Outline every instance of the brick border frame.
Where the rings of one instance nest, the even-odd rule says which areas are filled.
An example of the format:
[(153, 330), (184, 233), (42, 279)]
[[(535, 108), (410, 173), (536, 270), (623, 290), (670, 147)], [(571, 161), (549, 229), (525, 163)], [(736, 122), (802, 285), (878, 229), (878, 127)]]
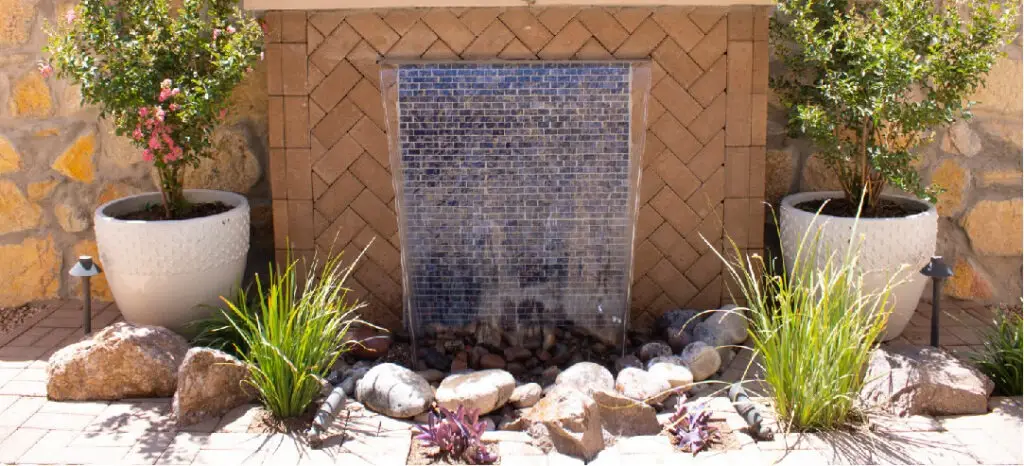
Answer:
[(709, 308), (730, 300), (720, 261), (701, 238), (721, 249), (725, 233), (744, 251), (762, 248), (768, 60), (768, 7), (566, 7), (452, 8), (267, 12), (270, 165), (275, 243), (279, 259), (290, 245), (296, 256), (343, 249), (353, 254), (377, 237), (348, 284), (356, 297), (367, 299), (366, 319), (394, 328), (401, 324), (402, 308), (400, 244), (379, 79), (380, 59), (473, 60), (651, 59), (652, 85), (635, 236), (631, 320), (636, 328), (648, 325), (662, 312), (677, 307)]

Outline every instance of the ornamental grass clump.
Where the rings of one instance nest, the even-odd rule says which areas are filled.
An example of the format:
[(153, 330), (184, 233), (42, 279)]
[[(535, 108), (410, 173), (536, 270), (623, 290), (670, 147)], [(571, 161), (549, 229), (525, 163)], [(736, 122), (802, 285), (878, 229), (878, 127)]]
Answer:
[(271, 266), (265, 282), (257, 276), (255, 282), (255, 297), (251, 300), (244, 289), (235, 303), (225, 300), (228, 308), (221, 313), (232, 330), (228, 338), (236, 338), (242, 342), (234, 350), (249, 367), (249, 376), (246, 382), (254, 388), (261, 402), (279, 419), (302, 415), (321, 391), (321, 382), (341, 354), (345, 351), (344, 338), (351, 325), (361, 323), (355, 313), (365, 304), (349, 298), (345, 284), (362, 254), (350, 264), (344, 266), (339, 255), (331, 258), (321, 265), (314, 258), (309, 264), (290, 259), (283, 271)]
[(38, 65), (44, 77), (54, 73), (79, 85), (83, 103), (98, 105), (102, 116), (110, 119), (118, 135), (126, 136), (140, 149), (141, 157), (155, 166), (162, 196), (162, 211), (165, 219), (180, 218), (189, 214), (190, 206), (183, 193), (184, 169), (198, 166), (201, 158), (211, 156), (213, 131), (224, 118), (231, 93), (262, 57), (263, 31), (259, 22), (239, 8), (237, 0), (184, 0), (181, 7), (172, 12), (169, 0), (83, 0), (65, 12), (57, 22), (48, 26), (49, 42), (44, 51), (51, 54), (51, 61)]
[[(863, 286), (865, 272), (861, 270), (857, 240), (852, 241), (845, 251), (830, 251), (821, 244), (821, 222), (814, 222), (801, 237), (792, 270), (778, 272), (757, 255), (744, 257), (736, 245), (732, 243), (733, 260), (727, 260), (720, 255), (736, 287), (730, 291), (746, 300), (749, 311), (749, 331), (755, 357), (759, 359), (780, 426), (786, 430), (823, 430), (834, 429), (857, 418), (856, 401), (865, 382), (865, 371), (876, 342), (883, 333), (892, 307), (888, 297), (895, 283), (891, 281), (875, 293)], [(820, 263), (818, 255), (827, 255)]]
[(982, 336), (984, 341), (982, 349), (971, 358), (975, 365), (995, 383), (995, 394), (1006, 396), (1020, 396), (1022, 392), (1022, 384), (1024, 377), (1022, 370), (1024, 366), (1024, 321), (1021, 314), (1021, 307), (1012, 308), (1000, 308), (991, 327), (984, 332)]

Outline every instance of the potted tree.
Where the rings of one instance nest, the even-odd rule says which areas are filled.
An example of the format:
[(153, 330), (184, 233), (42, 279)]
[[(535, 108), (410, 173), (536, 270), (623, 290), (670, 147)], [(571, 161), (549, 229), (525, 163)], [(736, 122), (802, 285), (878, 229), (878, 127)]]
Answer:
[(112, 293), (126, 321), (163, 326), (184, 332), (186, 324), (209, 313), (205, 305), (218, 305), (220, 296), (230, 296), (242, 279), (249, 242), (249, 206), (244, 196), (229, 192), (183, 189), (183, 172), (212, 154), (211, 135), (224, 115), (229, 95), (261, 56), (263, 30), (255, 18), (246, 15), (233, 0), (185, 0), (182, 7), (172, 13), (167, 0), (82, 0), (49, 28), (50, 39), (46, 49), (53, 61), (39, 65), (43, 74), (56, 73), (80, 85), (83, 102), (98, 105), (102, 116), (111, 120), (118, 134), (131, 138), (145, 161), (152, 163), (158, 176), (160, 191), (118, 199), (98, 207), (95, 212), (95, 232), (101, 261)]
[(931, 140), (936, 129), (970, 116), (967, 97), (976, 91), (1015, 29), (1016, 7), (986, 0), (967, 0), (941, 7), (935, 0), (781, 0), (772, 21), (771, 37), (777, 57), (786, 71), (772, 79), (772, 86), (789, 112), (790, 135), (807, 137), (817, 148), (816, 156), (836, 175), (843, 191), (795, 193), (783, 199), (780, 210), (782, 250), (787, 267), (791, 267), (802, 233), (815, 222), (821, 227), (823, 251), (843, 251), (854, 237), (861, 243), (861, 265), (867, 273), (866, 289), (878, 289), (894, 277), (897, 283), (891, 295), (893, 308), (884, 339), (898, 337), (914, 312), (926, 282), (918, 271), (936, 251), (937, 215), (933, 202), (941, 187), (927, 186), (917, 173), (915, 148)]

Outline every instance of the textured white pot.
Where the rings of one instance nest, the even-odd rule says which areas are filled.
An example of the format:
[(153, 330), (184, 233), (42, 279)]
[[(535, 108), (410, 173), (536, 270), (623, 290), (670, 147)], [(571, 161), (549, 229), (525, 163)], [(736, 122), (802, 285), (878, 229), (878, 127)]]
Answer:
[(206, 217), (182, 220), (158, 221), (118, 220), (115, 215), (136, 211), (146, 204), (161, 203), (161, 193), (148, 193), (119, 199), (100, 206), (95, 213), (95, 233), (104, 274), (120, 311), (127, 322), (167, 327), (180, 333), (189, 334), (187, 323), (210, 315), (212, 307), (221, 305), (220, 296), (233, 297), (244, 273), (250, 237), (250, 207), (245, 197), (234, 193), (210, 190), (185, 190), (185, 197), (193, 202), (222, 202), (233, 207), (230, 211)]
[[(864, 286), (868, 291), (880, 290), (892, 276), (898, 283), (889, 298), (894, 306), (883, 340), (896, 339), (906, 326), (918, 305), (927, 280), (919, 271), (935, 253), (938, 217), (935, 207), (917, 199), (901, 196), (884, 196), (888, 199), (915, 204), (927, 209), (921, 213), (905, 217), (887, 218), (861, 218), (856, 225), (857, 238), (861, 238), (859, 260), (864, 275)], [(795, 205), (808, 201), (843, 197), (843, 192), (811, 192), (792, 194), (782, 199), (780, 212), (781, 242), (787, 269), (792, 269), (795, 253), (803, 234), (813, 223), (822, 225), (819, 265), (823, 265), (828, 253), (833, 251), (842, 257), (854, 232), (855, 218), (821, 215), (815, 218), (815, 214), (798, 209)]]

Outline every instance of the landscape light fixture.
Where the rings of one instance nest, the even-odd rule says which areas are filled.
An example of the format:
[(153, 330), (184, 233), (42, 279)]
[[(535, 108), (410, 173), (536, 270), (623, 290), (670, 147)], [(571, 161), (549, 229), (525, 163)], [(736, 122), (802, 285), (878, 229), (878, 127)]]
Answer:
[(75, 264), (69, 271), (69, 275), (82, 278), (83, 302), (83, 323), (84, 333), (87, 335), (91, 333), (91, 286), (90, 281), (93, 276), (99, 275), (102, 271), (98, 265), (94, 262), (92, 256), (80, 256)]
[(919, 271), (923, 276), (930, 277), (933, 281), (933, 289), (931, 326), (930, 345), (934, 347), (939, 347), (939, 325), (940, 305), (942, 282), (953, 275), (952, 269), (943, 261), (941, 256), (933, 256), (928, 264), (927, 264)]

